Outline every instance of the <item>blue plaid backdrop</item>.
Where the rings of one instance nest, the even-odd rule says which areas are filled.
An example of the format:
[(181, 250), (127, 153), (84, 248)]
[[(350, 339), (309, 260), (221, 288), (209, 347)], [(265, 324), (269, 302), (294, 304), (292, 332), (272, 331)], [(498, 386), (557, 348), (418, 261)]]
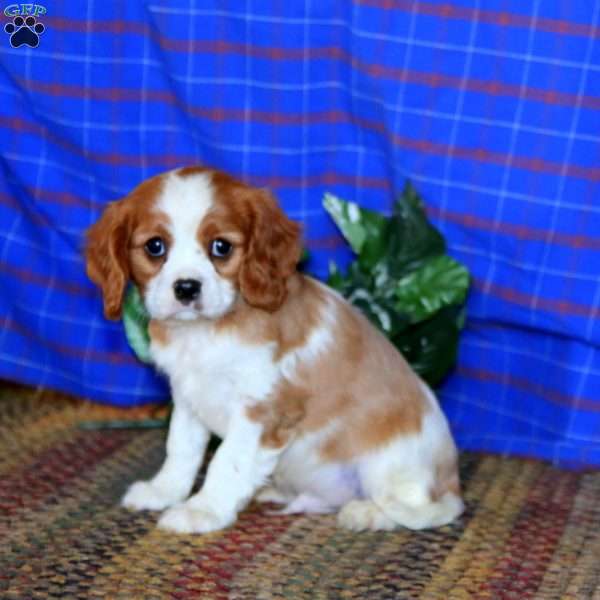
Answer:
[(105, 203), (125, 194), (145, 177), (170, 168), (202, 162), (227, 170), (249, 182), (273, 189), (290, 216), (303, 222), (314, 273), (324, 277), (330, 258), (346, 264), (350, 254), (320, 204), (325, 191), (385, 212), (409, 178), (424, 196), (430, 217), (448, 238), (450, 252), (469, 267), (474, 279), (457, 369), (438, 392), (461, 447), (544, 457), (561, 464), (600, 464), (600, 184), (600, 37), (598, 0), (493, 0), (467, 1), (366, 0), (323, 2), (226, 0), (114, 2), (41, 1), (46, 12), (36, 17), (45, 27), (37, 47), (10, 47), (11, 35), (0, 30), (0, 51), (0, 377), (64, 390), (102, 402), (132, 405), (167, 397), (165, 382), (131, 356), (120, 324), (103, 320), (99, 293), (86, 278), (81, 251), (84, 230), (97, 219)]

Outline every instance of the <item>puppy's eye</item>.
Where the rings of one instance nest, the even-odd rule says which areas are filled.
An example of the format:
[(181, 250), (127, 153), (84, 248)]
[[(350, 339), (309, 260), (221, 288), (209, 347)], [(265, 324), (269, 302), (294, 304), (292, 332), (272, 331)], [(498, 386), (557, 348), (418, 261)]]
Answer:
[(159, 237), (153, 237), (147, 241), (144, 247), (148, 255), (154, 258), (158, 258), (164, 256), (166, 253), (166, 245), (163, 239)]
[(211, 242), (210, 248), (210, 252), (211, 256), (218, 258), (224, 258), (228, 256), (231, 252), (233, 247), (231, 243), (226, 240), (218, 238)]

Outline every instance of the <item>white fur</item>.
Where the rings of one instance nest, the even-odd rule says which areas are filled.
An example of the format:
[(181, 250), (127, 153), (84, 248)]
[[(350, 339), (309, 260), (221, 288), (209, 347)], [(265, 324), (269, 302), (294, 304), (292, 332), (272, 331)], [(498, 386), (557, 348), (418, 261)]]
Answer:
[[(432, 392), (423, 384), (426, 406), (421, 432), (396, 438), (391, 443), (346, 463), (324, 462), (320, 452), (323, 441), (345, 425), (341, 414), (319, 430), (290, 440), (286, 446), (275, 450), (261, 445), (262, 426), (248, 417), (248, 408), (266, 400), (281, 380), (295, 380), (299, 363), (305, 368), (317, 363), (336, 342), (341, 297), (323, 285), (327, 298), (318, 322), (303, 346), (277, 360), (274, 344), (249, 343), (235, 334), (235, 329), (217, 330), (213, 319), (230, 311), (237, 293), (231, 282), (219, 276), (197, 238), (198, 227), (215, 202), (208, 174), (179, 178), (175, 173), (168, 175), (156, 209), (168, 214), (173, 241), (166, 264), (148, 286), (145, 302), (152, 318), (171, 320), (168, 344), (152, 343), (150, 350), (156, 365), (170, 377), (174, 406), (167, 444), (167, 456), (160, 470), (150, 481), (133, 483), (122, 501), (130, 509), (166, 510), (159, 521), (159, 527), (179, 532), (208, 532), (228, 526), (262, 486), (258, 499), (284, 505), (282, 513), (339, 511), (338, 524), (351, 530), (391, 529), (399, 524), (416, 529), (449, 523), (463, 510), (460, 498), (450, 493), (434, 501), (430, 496), (440, 456), (455, 452), (447, 424)], [(200, 491), (188, 499), (211, 432), (223, 438)], [(201, 299), (186, 308), (174, 298), (173, 283), (179, 278), (196, 278), (202, 281)]]
[(336, 463), (323, 463), (319, 451), (322, 442), (337, 428), (337, 423), (333, 423), (317, 432), (305, 435), (293, 443), (282, 453), (272, 478), (275, 488), (283, 494), (283, 504), (287, 505), (286, 512), (314, 512), (307, 509), (298, 510), (299, 499), (310, 497), (319, 508), (316, 512), (332, 512), (353, 498), (361, 497), (362, 493), (358, 472), (356, 465)]
[(320, 316), (320, 323), (311, 333), (303, 346), (295, 351), (287, 354), (281, 359), (278, 365), (281, 375), (289, 379), (295, 379), (297, 367), (300, 363), (309, 363), (317, 359), (320, 353), (326, 351), (330, 344), (335, 343), (335, 324), (337, 313), (336, 305), (330, 298), (321, 310)]
[(171, 331), (177, 342), (164, 346), (152, 343), (150, 347), (151, 356), (158, 367), (169, 375), (175, 405), (185, 405), (189, 413), (205, 425), (208, 429), (222, 438), (226, 437), (232, 413), (251, 406), (271, 392), (279, 378), (278, 366), (273, 362), (274, 347), (249, 345), (232, 334), (216, 331), (212, 321), (203, 319), (173, 324)]

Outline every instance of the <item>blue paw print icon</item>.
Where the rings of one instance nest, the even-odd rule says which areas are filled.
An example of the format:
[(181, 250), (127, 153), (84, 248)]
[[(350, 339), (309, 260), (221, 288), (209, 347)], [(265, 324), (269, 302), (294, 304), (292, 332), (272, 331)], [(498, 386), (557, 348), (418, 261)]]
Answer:
[(35, 17), (29, 16), (24, 19), (22, 16), (16, 16), (11, 23), (7, 23), (4, 28), (5, 32), (10, 35), (10, 45), (15, 48), (25, 45), (35, 48), (39, 45), (39, 36), (46, 30), (42, 23), (36, 21)]

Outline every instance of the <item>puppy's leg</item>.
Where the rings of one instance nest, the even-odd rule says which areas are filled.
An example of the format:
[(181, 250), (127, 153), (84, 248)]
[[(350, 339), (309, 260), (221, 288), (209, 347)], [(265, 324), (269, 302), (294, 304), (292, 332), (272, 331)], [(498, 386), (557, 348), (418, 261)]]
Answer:
[(157, 524), (161, 528), (182, 533), (204, 533), (217, 530), (231, 525), (235, 520), (239, 511), (245, 507), (255, 492), (267, 479), (274, 469), (278, 458), (284, 448), (265, 448), (261, 444), (262, 425), (248, 419), (244, 412), (232, 416), (227, 435), (219, 447), (208, 469), (205, 482), (201, 490), (184, 503), (171, 508), (164, 513)]
[(155, 476), (149, 481), (138, 481), (131, 485), (122, 500), (122, 505), (133, 510), (162, 510), (183, 500), (189, 495), (199, 468), (203, 459), (209, 436), (208, 431), (187, 408), (184, 404), (180, 405), (175, 404), (172, 412), (166, 448), (166, 458), (161, 468)]

